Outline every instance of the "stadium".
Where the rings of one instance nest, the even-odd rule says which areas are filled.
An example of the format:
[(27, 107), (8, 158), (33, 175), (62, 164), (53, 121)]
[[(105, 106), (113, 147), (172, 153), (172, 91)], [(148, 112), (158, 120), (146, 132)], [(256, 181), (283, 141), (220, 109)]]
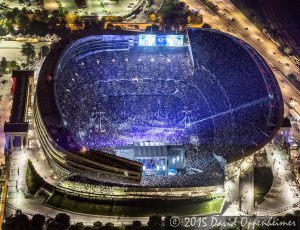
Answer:
[(204, 187), (209, 190), (224, 184), (224, 167), (228, 164), (244, 158), (262, 147), (272, 139), (281, 125), (283, 114), (283, 103), (279, 86), (269, 66), (255, 50), (241, 40), (222, 32), (206, 29), (189, 29), (183, 34), (145, 34), (122, 31), (111, 34), (76, 34), (62, 40), (51, 50), (44, 63), (39, 74), (34, 107), (35, 124), (41, 147), (49, 163), (61, 178), (66, 178), (61, 185), (67, 187), (69, 183), (81, 183), (103, 185), (96, 193), (112, 193), (111, 187), (126, 188), (127, 195), (133, 191), (161, 191), (170, 187), (179, 193), (184, 189)]

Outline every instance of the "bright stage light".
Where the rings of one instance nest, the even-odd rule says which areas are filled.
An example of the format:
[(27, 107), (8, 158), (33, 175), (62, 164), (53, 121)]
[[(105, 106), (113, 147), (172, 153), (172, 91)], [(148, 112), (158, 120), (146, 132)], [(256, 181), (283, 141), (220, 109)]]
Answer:
[(182, 35), (162, 35), (144, 34), (140, 34), (138, 37), (138, 42), (139, 46), (183, 46), (184, 36)]
[(138, 36), (139, 42), (139, 46), (155, 46), (156, 44), (156, 35), (151, 35), (141, 34)]

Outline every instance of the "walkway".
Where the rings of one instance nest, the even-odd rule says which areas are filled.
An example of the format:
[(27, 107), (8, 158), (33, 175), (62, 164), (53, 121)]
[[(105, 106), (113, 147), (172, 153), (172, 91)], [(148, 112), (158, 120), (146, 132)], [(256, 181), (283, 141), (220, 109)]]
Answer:
[(293, 182), (295, 178), (290, 169), (290, 164), (287, 155), (284, 150), (278, 147), (273, 148), (268, 148), (268, 161), (272, 168), (273, 174), (275, 178), (271, 189), (269, 193), (265, 198), (265, 201), (258, 205), (257, 213), (272, 212), (292, 205), (298, 202), (300, 202), (300, 198), (298, 197), (299, 191), (295, 186)]
[(252, 165), (245, 174), (241, 176), (240, 183), (240, 191), (239, 195), (241, 204), (240, 207), (242, 212), (249, 214), (253, 212), (254, 204), (254, 170), (253, 165)]

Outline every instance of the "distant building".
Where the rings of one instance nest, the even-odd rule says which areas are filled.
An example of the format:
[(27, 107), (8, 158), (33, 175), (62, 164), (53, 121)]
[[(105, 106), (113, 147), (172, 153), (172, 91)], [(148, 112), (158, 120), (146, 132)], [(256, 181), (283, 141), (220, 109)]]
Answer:
[(12, 91), (13, 101), (10, 118), (9, 122), (5, 122), (4, 127), (5, 136), (6, 140), (6, 149), (11, 149), (15, 148), (22, 149), (22, 147), (27, 145), (28, 139), (27, 137), (29, 125), (27, 117), (29, 104), (30, 104), (30, 97), (33, 92), (33, 79), (34, 71), (13, 71), (12, 76), (13, 80)]

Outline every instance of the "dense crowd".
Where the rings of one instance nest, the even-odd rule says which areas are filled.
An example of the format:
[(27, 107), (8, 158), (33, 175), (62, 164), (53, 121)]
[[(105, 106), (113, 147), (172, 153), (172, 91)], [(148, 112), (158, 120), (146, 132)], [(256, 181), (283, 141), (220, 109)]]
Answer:
[[(204, 69), (208, 69), (213, 77), (209, 79), (204, 77), (200, 78), (201, 84), (208, 86), (202, 88), (202, 93), (206, 95), (211, 95), (213, 100), (208, 100), (212, 113), (218, 115), (214, 118), (215, 134), (214, 140), (216, 153), (225, 156), (239, 155), (247, 152), (262, 143), (269, 138), (279, 122), (283, 105), (281, 100), (280, 91), (275, 78), (272, 72), (263, 59), (259, 56), (255, 50), (243, 42), (239, 40), (219, 32), (213, 32), (209, 30), (189, 30), (189, 40), (192, 48), (195, 70), (195, 75), (201, 75)], [(221, 91), (226, 96), (222, 98), (220, 95)], [(222, 90), (216, 90), (216, 85)], [(230, 106), (226, 108), (225, 103)]]
[[(134, 141), (155, 141), (186, 144), (185, 171), (173, 176), (144, 176), (139, 186), (158, 187), (202, 186), (220, 182), (224, 177), (223, 168), (212, 155), (212, 153), (228, 158), (246, 153), (269, 138), (278, 124), (282, 107), (280, 93), (275, 79), (265, 62), (253, 49), (240, 41), (220, 33), (207, 30), (190, 30), (189, 35), (190, 47), (128, 47), (128, 43), (121, 41), (102, 41), (97, 38), (72, 47), (60, 61), (55, 77), (55, 89), (58, 106), (65, 125), (70, 131), (78, 144), (93, 148), (109, 149), (109, 153), (114, 154), (114, 147), (130, 144)], [(98, 180), (101, 185), (114, 182), (128, 186), (138, 186), (131, 183), (101, 175)], [(81, 187), (78, 181), (74, 185)], [(190, 142), (195, 146), (189, 147)], [(195, 169), (192, 173), (189, 169)]]
[(59, 185), (65, 189), (68, 189), (72, 191), (75, 190), (78, 192), (81, 192), (93, 194), (104, 194), (106, 195), (113, 194), (113, 189), (111, 186), (107, 186), (93, 183), (90, 183), (90, 181), (82, 177), (80, 177), (80, 180), (73, 181), (72, 179), (70, 180), (65, 180), (59, 183)]
[(191, 187), (212, 186), (224, 184), (224, 168), (212, 155), (206, 152), (204, 148), (196, 148), (190, 145), (186, 151), (193, 151), (197, 154), (198, 159), (193, 159), (190, 153), (186, 159), (186, 165), (185, 169), (176, 175), (169, 175), (165, 176), (159, 175), (143, 176), (141, 182), (138, 183), (104, 174), (100, 175), (93, 175), (89, 178), (83, 176), (77, 175), (70, 176), (60, 183), (60, 185), (71, 190), (81, 191), (83, 192), (101, 194), (113, 194), (112, 185), (116, 188), (121, 187), (126, 190), (126, 187), (151, 187), (155, 188), (164, 187), (168, 188), (181, 187)]
[(78, 45), (67, 51), (67, 57), (61, 59), (55, 78), (55, 87), (57, 100), (63, 120), (78, 144), (92, 148), (109, 147), (129, 144), (135, 141), (163, 141), (171, 143), (189, 143), (192, 137), (197, 137), (199, 143), (214, 145), (216, 153), (225, 156), (240, 155), (264, 141), (270, 135), (277, 124), (280, 107), (279, 98), (273, 77), (263, 60), (247, 44), (238, 45), (239, 41), (217, 32), (194, 30), (189, 32), (189, 38), (191, 45), (191, 54), (188, 47), (142, 47), (134, 46), (128, 49), (128, 42), (124, 46), (124, 41), (102, 41), (97, 38)]
[[(191, 61), (187, 47), (135, 47), (128, 50), (104, 52), (94, 52), (88, 56), (84, 53), (80, 52), (58, 69), (56, 81), (56, 91), (62, 115), (66, 120), (68, 126), (74, 135), (75, 139), (82, 145), (94, 148), (129, 144), (135, 141), (164, 141), (174, 143), (184, 143), (189, 142), (189, 135), (199, 136), (202, 124), (189, 125), (193, 122), (200, 120), (210, 115), (204, 99), (199, 91), (198, 86), (194, 84), (194, 79)], [(203, 126), (210, 125), (211, 121), (207, 120)], [(77, 90), (76, 96), (72, 93)], [(78, 86), (83, 89), (78, 91)], [(76, 109), (76, 113), (72, 112)]]

